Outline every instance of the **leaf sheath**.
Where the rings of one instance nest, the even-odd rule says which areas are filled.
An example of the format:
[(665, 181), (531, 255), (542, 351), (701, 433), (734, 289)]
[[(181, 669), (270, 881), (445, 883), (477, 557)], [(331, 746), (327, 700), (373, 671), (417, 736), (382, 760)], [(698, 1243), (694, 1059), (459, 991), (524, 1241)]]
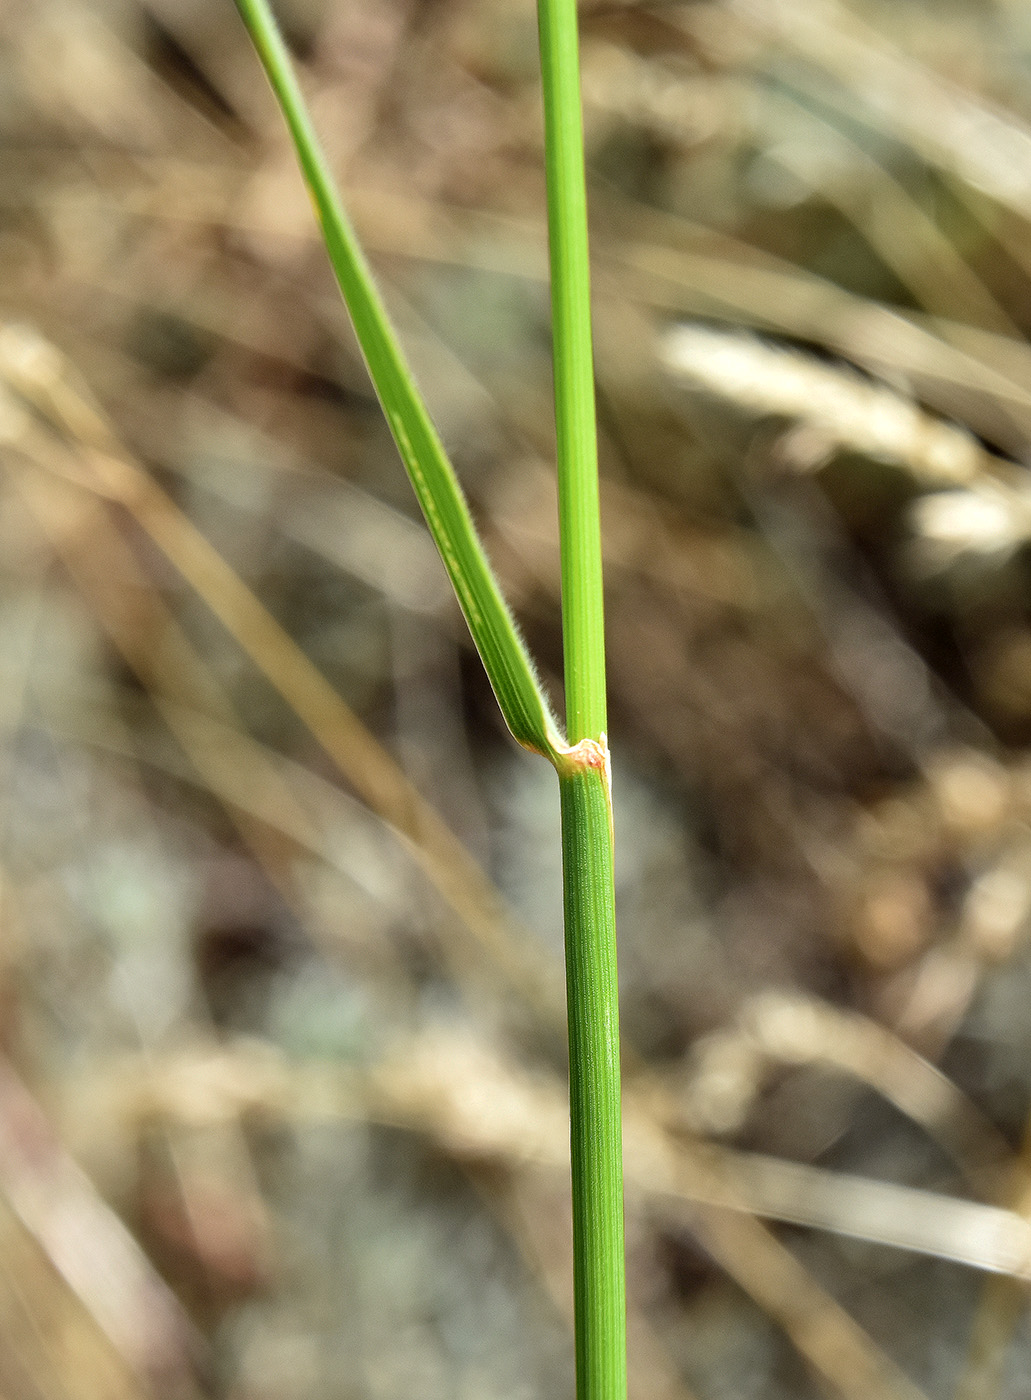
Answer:
[(610, 797), (606, 769), (603, 761), (560, 776), (564, 886), (565, 940), (570, 1060), (571, 1149), (574, 1245), (574, 1293), (578, 1400), (623, 1400), (626, 1394), (626, 1345), (619, 1039)]

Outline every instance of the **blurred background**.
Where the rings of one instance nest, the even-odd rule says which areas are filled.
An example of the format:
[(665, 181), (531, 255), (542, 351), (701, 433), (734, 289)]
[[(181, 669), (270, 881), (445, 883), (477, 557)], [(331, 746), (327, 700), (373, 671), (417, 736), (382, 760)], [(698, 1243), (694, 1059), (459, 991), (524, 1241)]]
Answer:
[[(367, 381), (276, 112), (231, 0), (3, 0), (0, 20), (0, 1397), (10, 1400), (569, 1400), (573, 1393), (557, 799), (550, 770), (507, 738)], [(938, 1400), (1031, 1396), (1026, 1285), (1031, 1276), (1031, 349), (1031, 8), (1017, 0), (586, 0), (582, 12), (608, 600), (626, 1083), (631, 1392), (635, 1400)], [(354, 217), (541, 672), (562, 704), (541, 124), (531, 0), (280, 0), (278, 8)]]

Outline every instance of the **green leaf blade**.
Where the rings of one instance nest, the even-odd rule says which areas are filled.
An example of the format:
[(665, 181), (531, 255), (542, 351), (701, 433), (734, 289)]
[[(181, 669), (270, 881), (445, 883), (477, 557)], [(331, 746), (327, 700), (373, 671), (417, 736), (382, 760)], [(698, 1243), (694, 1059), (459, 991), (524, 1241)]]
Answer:
[(369, 267), (343, 207), (312, 124), (284, 42), (266, 0), (236, 0), (284, 116), (319, 220), (332, 266), (346, 304), (374, 386), (430, 530), (454, 588), (507, 725), (519, 743), (555, 761), (565, 747), (529, 657), (493, 575), (459, 483), (406, 362)]

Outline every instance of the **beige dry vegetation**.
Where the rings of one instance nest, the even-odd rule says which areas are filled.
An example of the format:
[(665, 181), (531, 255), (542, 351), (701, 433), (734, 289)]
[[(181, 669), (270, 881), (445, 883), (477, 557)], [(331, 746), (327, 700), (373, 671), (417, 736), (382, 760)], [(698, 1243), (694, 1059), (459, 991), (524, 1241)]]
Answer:
[[(5, 0), (0, 13), (0, 1400), (561, 1400), (572, 1393), (557, 819), (550, 780), (506, 740), (369, 389), (284, 135), (230, 0)], [(625, 1026), (633, 1400), (807, 1397), (997, 1400), (1028, 1394), (1027, 1284), (1031, 1281), (1031, 489), (1031, 24), (1022, 4), (736, 0), (583, 5), (584, 85), (593, 218)], [(281, 0), (319, 125), (522, 626), (546, 669), (560, 656), (548, 386), (543, 185), (533, 6), (503, 0)]]

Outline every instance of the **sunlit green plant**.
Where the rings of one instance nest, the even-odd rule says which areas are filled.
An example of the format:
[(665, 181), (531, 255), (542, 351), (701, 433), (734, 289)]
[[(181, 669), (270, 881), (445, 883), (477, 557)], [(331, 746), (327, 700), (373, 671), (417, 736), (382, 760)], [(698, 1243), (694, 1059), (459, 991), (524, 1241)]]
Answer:
[(621, 1400), (626, 1390), (625, 1306), (618, 1011), (614, 915), (612, 808), (607, 736), (602, 584), (584, 167), (575, 0), (539, 0), (550, 249), (567, 733), (563, 739), (480, 543), (462, 490), (416, 385), (336, 189), (267, 0), (236, 0), (288, 125), (317, 213), (332, 264), (384, 412), (506, 721), (518, 742), (549, 759), (558, 773), (561, 803), (569, 1044), (577, 1391), (579, 1400)]

